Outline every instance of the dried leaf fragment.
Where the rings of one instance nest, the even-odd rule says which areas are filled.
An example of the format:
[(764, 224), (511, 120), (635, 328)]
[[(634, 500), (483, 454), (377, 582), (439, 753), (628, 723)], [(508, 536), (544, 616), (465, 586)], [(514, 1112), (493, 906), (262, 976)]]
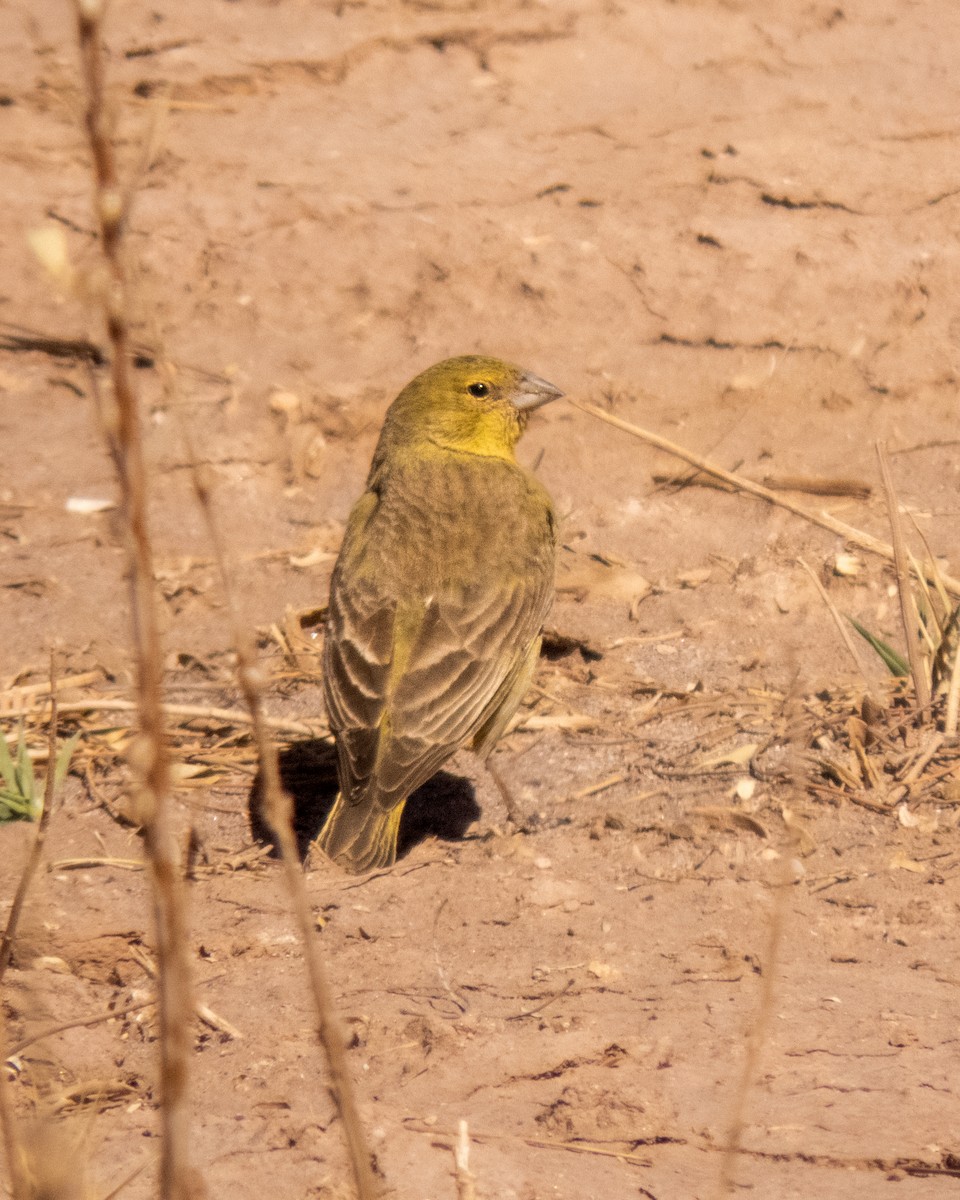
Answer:
[(597, 727), (597, 720), (584, 714), (576, 713), (554, 713), (552, 714), (532, 714), (523, 718), (513, 727), (528, 730), (536, 730), (557, 729), (571, 731), (585, 731)]
[(88, 515), (110, 510), (116, 508), (116, 502), (108, 499), (89, 497), (73, 496), (68, 498), (65, 504), (65, 510), (71, 514)]
[(840, 552), (834, 557), (833, 574), (839, 577), (854, 577), (861, 573), (863, 566), (863, 561), (858, 555), (848, 552)]
[(618, 969), (610, 964), (596, 960), (592, 960), (587, 966), (587, 971), (596, 978), (601, 980), (608, 981), (619, 977), (621, 973)]
[(903, 851), (897, 851), (889, 863), (890, 870), (898, 869), (902, 869), (918, 874), (925, 874), (927, 871), (927, 865), (912, 859)]
[(702, 759), (697, 765), (698, 770), (705, 770), (724, 765), (744, 766), (751, 761), (759, 749), (759, 743), (747, 743)]
[(768, 834), (764, 825), (754, 817), (741, 809), (731, 806), (697, 806), (690, 810), (692, 814), (704, 817), (716, 826), (722, 829), (744, 829), (762, 838), (766, 838)]
[(803, 857), (807, 856), (817, 850), (817, 844), (808, 827), (788, 806), (782, 806), (781, 813), (784, 823), (796, 839), (796, 850)]
[(676, 583), (682, 588), (692, 590), (698, 588), (708, 581), (712, 575), (712, 569), (708, 568), (701, 568), (678, 573), (676, 577)]
[(290, 565), (298, 569), (308, 569), (323, 563), (334, 559), (335, 555), (330, 551), (318, 547), (302, 556), (291, 555), (288, 560)]

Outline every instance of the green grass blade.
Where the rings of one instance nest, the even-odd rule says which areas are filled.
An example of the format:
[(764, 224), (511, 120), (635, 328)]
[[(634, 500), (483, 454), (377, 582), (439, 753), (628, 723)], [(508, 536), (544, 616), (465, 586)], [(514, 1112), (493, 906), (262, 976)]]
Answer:
[(871, 633), (857, 621), (848, 614), (848, 618), (855, 629), (868, 643), (880, 657), (892, 675), (899, 677), (907, 677), (911, 674), (908, 662), (898, 652)]
[(57, 755), (54, 780), (55, 786), (60, 787), (68, 771), (72, 755), (80, 736), (79, 731), (64, 743)]
[(32, 803), (27, 799), (10, 790), (2, 789), (0, 793), (0, 822), (22, 819), (32, 819), (35, 815)]
[(0, 735), (0, 776), (7, 788), (11, 789), (15, 788), (16, 780), (15, 766), (4, 736)]
[(32, 760), (27, 749), (24, 729), (21, 724), (15, 767), (15, 788), (21, 796), (28, 800), (32, 801), (35, 793), (35, 777)]

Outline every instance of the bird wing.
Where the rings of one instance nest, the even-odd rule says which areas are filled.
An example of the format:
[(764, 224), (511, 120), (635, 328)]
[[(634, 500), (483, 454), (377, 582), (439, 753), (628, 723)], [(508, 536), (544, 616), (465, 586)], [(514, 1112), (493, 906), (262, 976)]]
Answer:
[(350, 588), (332, 586), (325, 654), (325, 688), (331, 725), (337, 731), (341, 768), (341, 789), (348, 804), (372, 803), (386, 813), (432, 776), (455, 750), (473, 737), (483, 738), (485, 753), (511, 716), (533, 663), (531, 655), (552, 597), (552, 555), (544, 554), (543, 568), (503, 588), (473, 584), (449, 594), (402, 601), (379, 593), (375, 583), (352, 581)]

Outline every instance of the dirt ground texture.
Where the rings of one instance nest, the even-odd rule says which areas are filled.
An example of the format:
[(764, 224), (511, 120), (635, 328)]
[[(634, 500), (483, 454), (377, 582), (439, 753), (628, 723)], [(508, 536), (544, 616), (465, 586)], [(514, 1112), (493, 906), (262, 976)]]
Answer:
[[(388, 402), (417, 371), (448, 355), (483, 351), (521, 363), (566, 390), (755, 480), (810, 477), (864, 484), (870, 495), (786, 495), (888, 541), (873, 443), (886, 441), (901, 504), (949, 570), (960, 563), (956, 395), (960, 332), (960, 8), (946, 0), (635, 0), (114, 1), (108, 12), (109, 84), (124, 175), (138, 181), (128, 236), (170, 703), (238, 710), (227, 613), (193, 486), (184, 426), (208, 472), (248, 623), (257, 629), (304, 836), (331, 790), (316, 642), (293, 615), (323, 605), (334, 555)], [(901, 645), (891, 564), (789, 512), (738, 493), (662, 481), (684, 465), (562, 401), (537, 414), (519, 450), (553, 493), (564, 523), (552, 648), (498, 761), (535, 825), (512, 833), (492, 781), (466, 753), (412, 807), (405, 854), (393, 870), (357, 880), (311, 858), (306, 876), (386, 1194), (435, 1200), (456, 1195), (451, 1140), (465, 1118), (479, 1198), (703, 1200), (724, 1194), (721, 1165), (745, 1062), (756, 1051), (731, 1194), (927, 1199), (960, 1191), (960, 851), (952, 781), (893, 806), (779, 768), (800, 749), (789, 706), (802, 710), (808, 749), (824, 711), (885, 693), (884, 668), (866, 652), (858, 675), (803, 559), (840, 610)], [(80, 718), (70, 700), (130, 697), (129, 615), (117, 490), (92, 398), (107, 372), (84, 361), (83, 339), (104, 342), (92, 294), (97, 258), (71, 7), (60, 0), (0, 3), (0, 446), (0, 712), (7, 735), (57, 647), (66, 730)], [(276, 861), (263, 856), (248, 814), (255, 761), (242, 721), (173, 717), (178, 828), (194, 827), (197, 850), (188, 895), (197, 996), (222, 1020), (197, 1026), (192, 1156), (212, 1195), (351, 1195), (298, 944)], [(104, 1195), (144, 1163), (121, 1195), (143, 1197), (156, 1189), (156, 1023), (149, 1007), (24, 1044), (51, 1025), (145, 1004), (153, 994), (151, 918), (139, 836), (126, 820), (128, 712), (87, 715), (3, 993), (14, 1095), (23, 1113), (53, 1113), (63, 1155), (86, 1163), (92, 1194)], [(4, 919), (34, 831), (22, 823), (0, 827), (0, 917)], [(62, 230), (79, 284), (71, 291), (41, 269), (27, 235), (38, 228)]]

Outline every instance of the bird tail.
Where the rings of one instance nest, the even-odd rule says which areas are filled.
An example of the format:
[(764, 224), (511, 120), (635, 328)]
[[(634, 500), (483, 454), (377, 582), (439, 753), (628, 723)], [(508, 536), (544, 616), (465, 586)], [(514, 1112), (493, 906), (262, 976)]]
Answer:
[(335, 803), (318, 836), (315, 843), (330, 858), (349, 873), (358, 874), (368, 871), (392, 866), (396, 860), (398, 831), (406, 800), (386, 811), (368, 804), (351, 805), (344, 802), (343, 794), (339, 793)]

